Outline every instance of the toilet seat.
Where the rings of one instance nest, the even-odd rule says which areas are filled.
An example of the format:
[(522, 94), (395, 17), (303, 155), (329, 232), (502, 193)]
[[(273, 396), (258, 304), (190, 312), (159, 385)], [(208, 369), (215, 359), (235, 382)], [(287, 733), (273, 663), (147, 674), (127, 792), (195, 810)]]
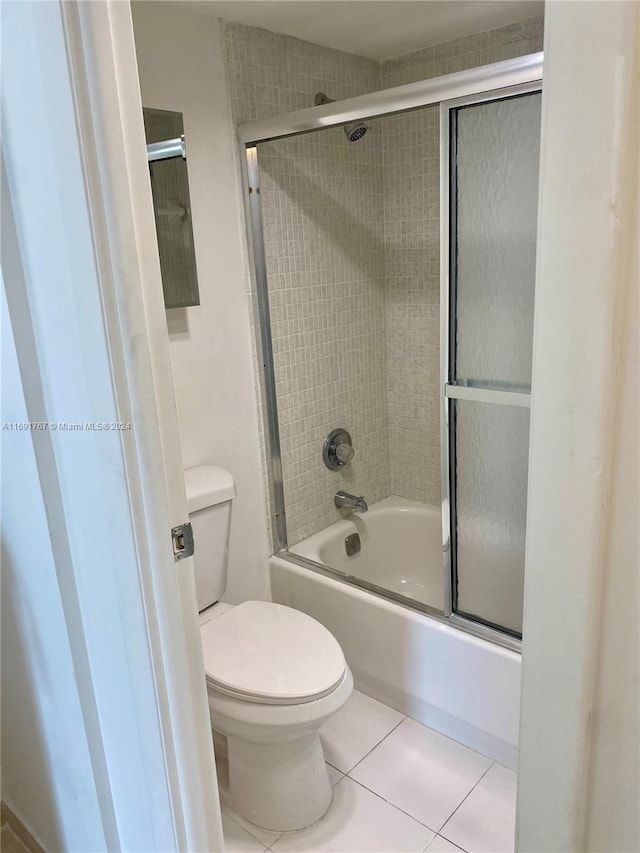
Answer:
[(208, 686), (216, 692), (252, 703), (278, 705), (295, 705), (314, 701), (328, 695), (342, 683), (345, 677), (346, 665), (342, 649), (331, 633), (313, 618), (297, 610), (271, 602), (249, 601), (239, 605), (206, 623), (201, 629), (204, 664)]

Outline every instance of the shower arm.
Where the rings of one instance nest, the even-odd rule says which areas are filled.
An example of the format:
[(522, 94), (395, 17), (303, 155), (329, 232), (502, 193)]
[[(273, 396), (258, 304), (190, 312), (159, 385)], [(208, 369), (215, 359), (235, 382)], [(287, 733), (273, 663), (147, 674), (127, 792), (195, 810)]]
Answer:
[(147, 145), (147, 152), (148, 162), (154, 162), (160, 160), (181, 157), (186, 161), (186, 147), (184, 134), (176, 138), (153, 143)]

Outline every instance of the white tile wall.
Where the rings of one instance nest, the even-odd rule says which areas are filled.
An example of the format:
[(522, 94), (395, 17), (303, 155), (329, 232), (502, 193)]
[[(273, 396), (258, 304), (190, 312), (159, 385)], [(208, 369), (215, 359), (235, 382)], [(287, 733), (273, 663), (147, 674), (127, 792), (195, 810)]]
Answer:
[[(389, 494), (389, 466), (385, 376), (384, 327), (383, 191), (380, 135), (370, 134), (351, 146), (340, 129), (272, 143), (260, 147), (264, 228), (270, 299), (288, 533), (291, 545), (339, 518), (332, 499), (338, 488), (365, 495), (371, 503)], [(356, 448), (356, 458), (344, 471), (334, 472), (323, 466), (321, 451), (326, 434), (339, 425), (350, 431)]]
[[(265, 229), (288, 532), (291, 545), (338, 519), (331, 497), (339, 487), (363, 495), (371, 502), (392, 494), (433, 503), (439, 503), (439, 161), (438, 108), (428, 108), (420, 112), (377, 120), (363, 139), (350, 145), (339, 128), (259, 146)], [(382, 63), (227, 21), (222, 24), (231, 107), (236, 125), (311, 106), (318, 90), (339, 99), (541, 50), (543, 21), (537, 19), (432, 47)], [(345, 472), (331, 473), (321, 463), (321, 446), (326, 433), (337, 425), (351, 430), (358, 456)]]
[(440, 501), (439, 380), (439, 138), (439, 107), (429, 107), (420, 112), (382, 119), (385, 238), (385, 285), (386, 365), (391, 493), (437, 505)]

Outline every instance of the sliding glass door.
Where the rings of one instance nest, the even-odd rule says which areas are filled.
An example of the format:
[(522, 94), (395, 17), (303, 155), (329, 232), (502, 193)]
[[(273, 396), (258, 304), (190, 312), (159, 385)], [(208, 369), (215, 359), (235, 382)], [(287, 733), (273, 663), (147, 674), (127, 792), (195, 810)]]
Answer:
[(446, 569), (450, 583), (452, 613), (521, 637), (533, 322), (541, 94), (529, 88), (493, 94), (479, 99), (442, 104), (443, 172), (443, 226), (448, 232), (443, 243), (443, 392), (443, 478)]

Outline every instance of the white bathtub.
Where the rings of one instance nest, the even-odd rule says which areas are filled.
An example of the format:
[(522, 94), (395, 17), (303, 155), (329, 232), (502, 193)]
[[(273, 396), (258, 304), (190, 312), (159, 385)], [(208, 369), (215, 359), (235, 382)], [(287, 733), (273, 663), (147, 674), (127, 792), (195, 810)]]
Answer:
[[(520, 680), (520, 655), (423, 614), (342, 581), (301, 566), (284, 557), (274, 556), (269, 560), (273, 600), (296, 608), (318, 619), (336, 636), (352, 669), (358, 689), (515, 770), (517, 764)], [(388, 498), (372, 506), (367, 514), (341, 521), (295, 546), (291, 553), (330, 566), (405, 595), (409, 594), (432, 606), (442, 606), (441, 534), (439, 513), (432, 508), (396, 498)], [(347, 557), (344, 548), (345, 536), (358, 530), (363, 546), (358, 557)]]
[[(440, 508), (396, 497), (388, 497), (372, 505), (366, 514), (352, 514), (289, 549), (294, 553), (441, 610), (443, 606), (443, 582)], [(361, 551), (353, 556), (346, 556), (345, 538), (356, 532), (360, 535)]]

